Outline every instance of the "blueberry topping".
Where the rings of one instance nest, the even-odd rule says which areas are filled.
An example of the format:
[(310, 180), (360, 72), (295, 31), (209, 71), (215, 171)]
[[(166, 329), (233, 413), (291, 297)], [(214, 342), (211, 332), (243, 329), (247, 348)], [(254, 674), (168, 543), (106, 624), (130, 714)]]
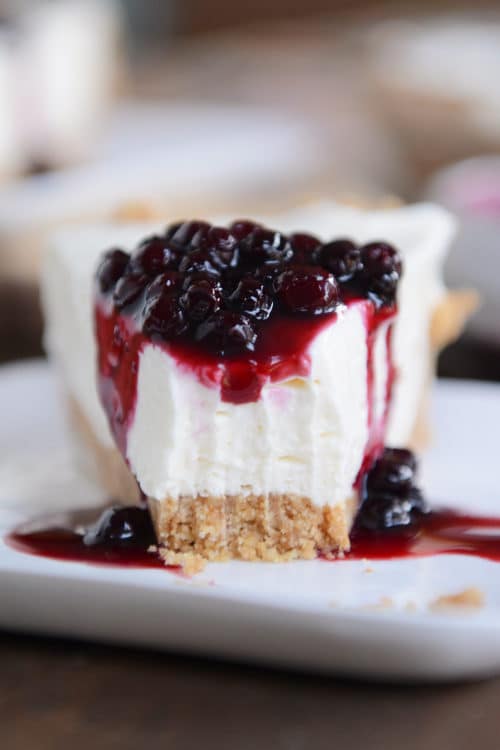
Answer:
[(113, 299), (116, 306), (119, 310), (130, 312), (140, 300), (145, 289), (150, 279), (144, 274), (133, 273), (133, 274), (124, 276), (119, 280), (115, 288)]
[(392, 304), (395, 300), (398, 282), (402, 271), (402, 264), (400, 256), (397, 250), (389, 244), (384, 242), (373, 242), (363, 246), (360, 250), (361, 254), (362, 268), (360, 277), (367, 292), (373, 294), (383, 304)]
[(293, 255), (292, 247), (289, 239), (284, 235), (280, 233), (265, 229), (261, 227), (256, 227), (241, 243), (243, 262), (254, 267), (262, 264), (277, 265), (289, 261)]
[(342, 283), (350, 281), (361, 269), (361, 254), (359, 248), (351, 241), (347, 239), (338, 239), (321, 246), (316, 256), (319, 263), (333, 273), (337, 280)]
[(145, 509), (138, 507), (115, 506), (105, 510), (100, 517), (95, 525), (87, 530), (83, 538), (85, 546), (99, 546), (104, 545), (114, 547), (147, 547), (156, 543), (156, 537), (149, 512)]
[(376, 307), (394, 304), (401, 271), (401, 259), (396, 249), (384, 242), (373, 242), (360, 247), (348, 239), (335, 239), (323, 244), (315, 235), (304, 233), (285, 234), (241, 218), (226, 227), (214, 226), (204, 221), (185, 221), (172, 224), (162, 233), (145, 238), (130, 255), (119, 249), (113, 249), (104, 254), (97, 271), (97, 291), (103, 296), (110, 296), (118, 312), (133, 317), (145, 335), (157, 340), (169, 341), (179, 337), (196, 342), (222, 357), (243, 355), (254, 350), (266, 322), (276, 316), (317, 316), (334, 312), (340, 304), (355, 295), (371, 300)]
[(275, 286), (280, 304), (284, 310), (294, 313), (303, 313), (315, 315), (331, 312), (335, 309), (339, 301), (339, 291), (338, 286), (332, 274), (318, 266), (291, 266), (277, 277)]
[(409, 450), (386, 448), (380, 458), (376, 461), (363, 482), (362, 499), (356, 522), (357, 527), (377, 531), (387, 530), (398, 527), (410, 526), (418, 521), (427, 510), (421, 493), (415, 483), (415, 476), (417, 468), (416, 458)]
[(321, 245), (320, 240), (316, 237), (312, 235), (303, 233), (296, 233), (291, 235), (290, 239), (293, 251), (293, 263), (297, 263), (310, 264), (314, 262), (315, 253)]
[(210, 317), (197, 328), (196, 335), (196, 340), (220, 356), (230, 356), (239, 354), (245, 351), (253, 351), (257, 335), (250, 320), (247, 316), (225, 310), (221, 310)]
[(190, 283), (186, 290), (180, 298), (180, 304), (186, 315), (191, 321), (200, 322), (219, 310), (221, 306), (222, 298), (222, 290), (220, 284), (216, 279), (203, 279), (195, 280)]
[(167, 341), (181, 335), (186, 332), (188, 325), (178, 299), (177, 295), (166, 290), (158, 296), (152, 299), (146, 304), (143, 315), (143, 332), (153, 340), (157, 339)]
[(120, 249), (113, 249), (106, 252), (102, 258), (97, 270), (97, 278), (100, 290), (104, 294), (114, 290), (115, 285), (125, 272), (130, 259), (129, 255)]
[(230, 303), (239, 311), (257, 320), (267, 320), (271, 314), (273, 307), (273, 301), (270, 295), (266, 291), (264, 283), (255, 277), (249, 276), (243, 278), (229, 298)]
[(131, 256), (131, 268), (138, 273), (144, 273), (148, 275), (153, 276), (167, 269), (172, 269), (176, 267), (178, 260), (178, 252), (169, 245), (168, 241), (165, 237), (153, 236), (143, 241)]

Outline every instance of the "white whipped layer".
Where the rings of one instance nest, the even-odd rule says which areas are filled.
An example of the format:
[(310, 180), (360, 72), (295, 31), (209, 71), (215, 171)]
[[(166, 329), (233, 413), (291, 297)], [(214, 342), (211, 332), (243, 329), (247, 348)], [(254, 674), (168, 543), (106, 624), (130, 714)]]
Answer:
[[(217, 389), (203, 386), (192, 372), (177, 365), (162, 348), (148, 344), (140, 357), (136, 414), (128, 435), (127, 457), (143, 491), (152, 498), (198, 494), (288, 492), (309, 497), (316, 503), (339, 503), (348, 497), (361, 464), (367, 440), (367, 373), (366, 332), (359, 309), (351, 307), (314, 339), (310, 351), (312, 365), (309, 377), (264, 386), (258, 402), (240, 405), (222, 403)], [(346, 236), (360, 242), (383, 239), (395, 244), (403, 254), (404, 274), (399, 291), (399, 314), (393, 331), (393, 354), (397, 372), (386, 443), (405, 446), (413, 430), (431, 363), (429, 328), (432, 312), (444, 292), (440, 269), (455, 228), (450, 214), (430, 203), (370, 213), (325, 202), (279, 216), (260, 217), (267, 225), (284, 230), (312, 232), (323, 239)], [(114, 245), (131, 250), (138, 240), (161, 227), (148, 225), (109, 225), (66, 230), (55, 237), (44, 269), (43, 296), (47, 323), (45, 344), (61, 370), (65, 386), (78, 403), (104, 446), (113, 441), (96, 390), (96, 350), (93, 331), (92, 277), (100, 252)], [(374, 351), (376, 415), (381, 415), (384, 403), (387, 366), (382, 327)]]
[[(353, 482), (361, 464), (367, 440), (367, 353), (365, 324), (360, 310), (355, 306), (341, 312), (336, 321), (317, 336), (310, 349), (311, 376), (265, 385), (257, 402), (236, 405), (222, 402), (218, 390), (203, 386), (194, 373), (182, 368), (159, 347), (150, 344), (141, 354), (138, 384), (138, 398), (134, 421), (129, 433), (127, 450), (131, 468), (148, 496), (161, 499), (167, 496), (202, 494), (202, 495), (288, 493), (308, 497), (317, 504), (339, 503), (351, 494)], [(385, 358), (377, 373), (383, 390), (387, 373)]]

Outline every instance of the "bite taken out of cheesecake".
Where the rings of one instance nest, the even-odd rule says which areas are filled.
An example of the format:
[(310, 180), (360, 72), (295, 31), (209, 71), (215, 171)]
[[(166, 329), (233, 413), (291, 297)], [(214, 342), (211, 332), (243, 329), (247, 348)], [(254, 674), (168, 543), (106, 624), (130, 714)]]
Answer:
[(441, 282), (441, 268), (455, 227), (446, 211), (427, 204), (368, 213), (325, 202), (267, 220), (214, 223), (188, 221), (161, 227), (110, 225), (69, 230), (54, 238), (45, 266), (43, 282), (47, 348), (61, 375), (79, 447), (79, 458), (112, 498), (124, 503), (148, 501), (162, 555), (168, 563), (235, 558), (275, 561), (335, 554), (349, 549), (349, 536), (364, 475), (387, 445), (413, 446), (422, 436), (422, 414), (437, 347), (453, 334), (468, 311), (468, 299), (452, 300)]

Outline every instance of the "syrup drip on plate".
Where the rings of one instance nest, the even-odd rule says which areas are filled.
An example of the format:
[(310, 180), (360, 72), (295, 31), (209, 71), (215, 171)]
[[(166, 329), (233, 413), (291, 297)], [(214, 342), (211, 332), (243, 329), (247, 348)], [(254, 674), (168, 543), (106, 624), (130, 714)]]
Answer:
[[(500, 518), (477, 517), (472, 515), (465, 515), (448, 510), (436, 510), (421, 516), (418, 522), (409, 526), (380, 531), (355, 528), (351, 536), (351, 550), (343, 556), (330, 561), (341, 564), (345, 561), (365, 559), (372, 560), (385, 560), (404, 559), (447, 554), (467, 555), (500, 562)], [(22, 552), (53, 559), (100, 565), (140, 568), (160, 568), (179, 573), (181, 569), (173, 567), (167, 568), (157, 553), (148, 551), (154, 541), (149, 537), (137, 537), (134, 543), (121, 545), (107, 541), (94, 545), (85, 544), (85, 533), (74, 529), (69, 518), (65, 525), (39, 525), (36, 529), (21, 528), (8, 535), (5, 540), (9, 546)]]

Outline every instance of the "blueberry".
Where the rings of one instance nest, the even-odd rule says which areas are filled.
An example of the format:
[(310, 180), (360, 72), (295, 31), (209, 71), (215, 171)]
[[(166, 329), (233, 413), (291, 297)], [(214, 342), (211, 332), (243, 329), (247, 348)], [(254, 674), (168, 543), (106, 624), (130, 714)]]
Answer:
[(215, 354), (224, 357), (253, 351), (257, 335), (250, 320), (247, 316), (226, 310), (220, 310), (198, 326), (195, 338)]
[(146, 287), (150, 280), (145, 274), (132, 273), (121, 278), (116, 285), (113, 297), (114, 302), (117, 308), (123, 312), (132, 312), (139, 304)]
[(316, 256), (318, 262), (333, 273), (337, 280), (343, 283), (350, 281), (361, 268), (361, 254), (359, 248), (351, 241), (347, 239), (338, 239), (322, 245), (318, 250)]
[(131, 259), (131, 266), (135, 271), (144, 273), (152, 276), (168, 268), (170, 269), (175, 268), (178, 262), (178, 254), (173, 248), (169, 246), (168, 241), (165, 237), (156, 236), (145, 239), (134, 252)]
[(385, 242), (372, 242), (360, 248), (362, 267), (359, 276), (366, 291), (372, 294), (384, 304), (391, 304), (395, 302), (398, 283), (402, 270), (402, 262), (398, 251), (391, 245)]
[(273, 307), (273, 301), (270, 295), (266, 292), (264, 283), (254, 277), (248, 276), (241, 280), (229, 298), (230, 304), (235, 307), (238, 311), (258, 320), (267, 320), (271, 314)]
[(96, 275), (100, 291), (104, 294), (112, 291), (116, 284), (126, 271), (130, 258), (127, 253), (119, 249), (111, 249), (104, 254), (99, 264)]
[(145, 335), (149, 338), (167, 341), (179, 336), (187, 331), (188, 325), (183, 312), (179, 305), (178, 295), (166, 290), (146, 304), (143, 315), (143, 322), (142, 329)]
[(84, 545), (91, 546), (139, 547), (147, 549), (151, 545), (156, 543), (156, 538), (149, 512), (145, 509), (138, 507), (115, 506), (105, 510), (95, 525), (88, 529), (83, 538)]
[(339, 303), (339, 290), (333, 275), (326, 270), (317, 266), (291, 266), (281, 273), (276, 279), (275, 286), (281, 307), (286, 311), (296, 313), (304, 313), (316, 315), (332, 312)]
[(201, 279), (192, 281), (180, 298), (180, 303), (187, 317), (194, 322), (200, 322), (219, 310), (221, 306), (222, 296), (222, 291), (220, 283), (214, 279), (205, 279)]

